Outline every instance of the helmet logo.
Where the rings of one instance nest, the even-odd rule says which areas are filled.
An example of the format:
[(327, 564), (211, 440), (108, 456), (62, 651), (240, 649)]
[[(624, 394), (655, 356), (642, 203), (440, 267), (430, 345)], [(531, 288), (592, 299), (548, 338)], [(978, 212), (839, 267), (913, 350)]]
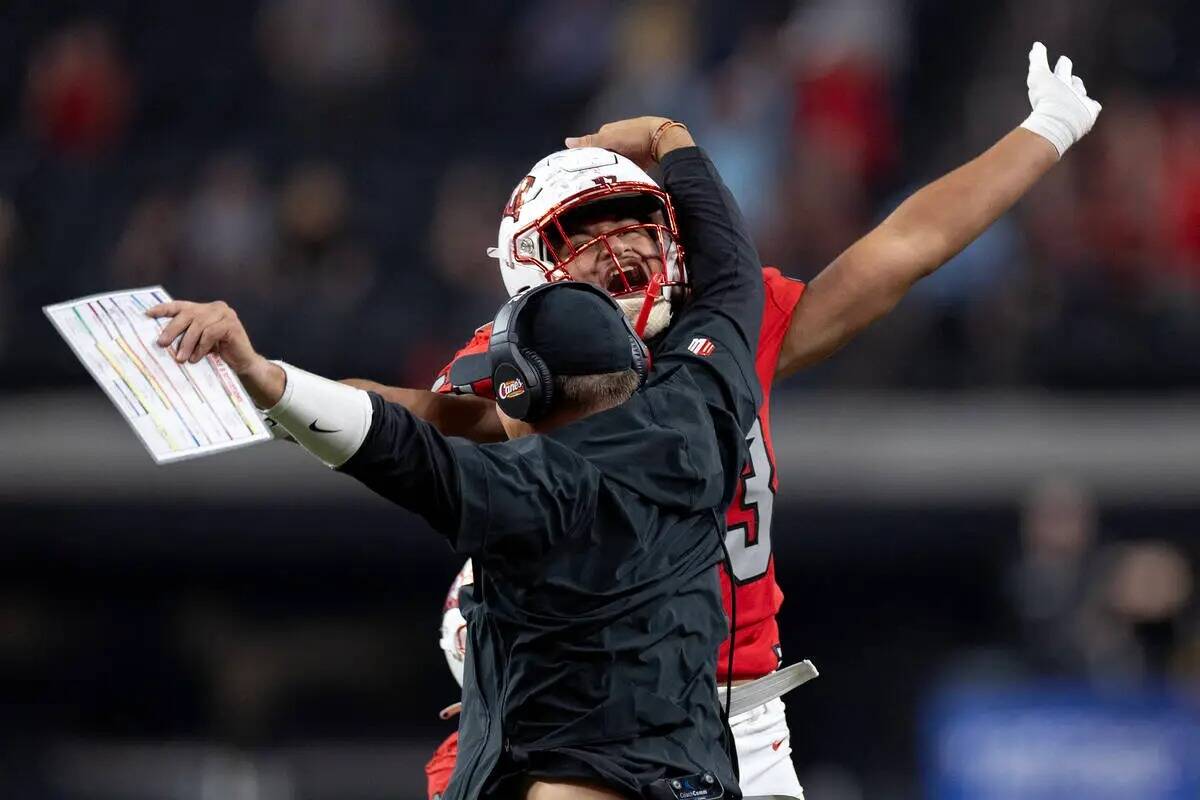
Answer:
[(526, 195), (532, 188), (535, 182), (535, 177), (531, 175), (527, 175), (517, 186), (504, 209), (502, 217), (511, 217), (515, 222), (519, 217), (521, 208), (526, 200)]
[(523, 395), (525, 392), (525, 387), (522, 381), (518, 379), (509, 379), (501, 382), (498, 387), (497, 392), (498, 399), (505, 400)]
[(617, 180), (616, 176), (608, 175), (600, 176), (593, 178), (594, 183), (600, 186), (610, 187), (616, 184)]

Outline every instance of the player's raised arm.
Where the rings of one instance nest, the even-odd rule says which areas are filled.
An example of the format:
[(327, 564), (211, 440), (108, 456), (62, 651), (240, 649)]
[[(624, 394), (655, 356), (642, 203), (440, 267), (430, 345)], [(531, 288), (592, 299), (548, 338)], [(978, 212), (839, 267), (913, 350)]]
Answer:
[(1030, 51), (1027, 82), (1032, 111), (1028, 118), (984, 153), (915, 193), (872, 231), (852, 245), (812, 280), (793, 314), (777, 367), (777, 379), (823, 360), (893, 308), (915, 282), (939, 268), (1000, 217), (1046, 173), (1070, 147), (1091, 129), (1102, 106), (1088, 96), (1082, 80), (1072, 74), (1072, 60), (1062, 55), (1051, 72), (1045, 46), (1036, 41)]
[(655, 160), (662, 166), (664, 188), (672, 198), (682, 246), (688, 258), (691, 299), (654, 353), (660, 367), (681, 363), (691, 370), (712, 403), (728, 408), (744, 431), (751, 425), (761, 397), (753, 369), (763, 307), (763, 290), (760, 261), (739, 208), (710, 159), (695, 143), (684, 125), (661, 117), (644, 117), (605, 124), (595, 134), (566, 140), (568, 147), (593, 146), (614, 150), (643, 166)]

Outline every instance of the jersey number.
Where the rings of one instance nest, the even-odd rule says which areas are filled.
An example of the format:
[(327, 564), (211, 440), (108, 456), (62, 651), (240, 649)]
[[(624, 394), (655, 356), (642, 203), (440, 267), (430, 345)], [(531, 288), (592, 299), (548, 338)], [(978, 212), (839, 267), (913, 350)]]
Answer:
[(727, 515), (728, 525), (725, 541), (732, 569), (732, 577), (737, 584), (744, 584), (761, 576), (767, 571), (771, 553), (770, 535), (775, 491), (774, 466), (764, 439), (760, 420), (756, 419), (747, 438), (750, 457), (741, 474), (739, 486)]

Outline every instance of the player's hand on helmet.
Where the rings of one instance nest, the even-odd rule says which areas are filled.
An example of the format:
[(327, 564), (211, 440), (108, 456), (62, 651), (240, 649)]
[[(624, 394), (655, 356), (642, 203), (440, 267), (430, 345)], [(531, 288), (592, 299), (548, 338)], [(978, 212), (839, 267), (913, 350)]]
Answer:
[(1035, 42), (1030, 51), (1027, 83), (1032, 112), (1020, 126), (1045, 138), (1054, 146), (1060, 157), (1073, 144), (1089, 132), (1102, 108), (1101, 104), (1088, 97), (1083, 81), (1072, 73), (1073, 66), (1070, 57), (1060, 56), (1052, 72), (1049, 67), (1046, 47), (1040, 42)]
[(167, 347), (178, 339), (172, 354), (178, 362), (196, 363), (210, 353), (218, 354), (236, 374), (241, 375), (260, 365), (266, 360), (254, 350), (247, 333), (235, 311), (223, 301), (200, 303), (184, 301), (172, 301), (149, 308), (146, 313), (149, 317), (170, 319), (157, 340), (158, 346)]
[(613, 151), (628, 158), (643, 169), (647, 169), (670, 150), (695, 144), (686, 128), (677, 123), (661, 131), (663, 126), (673, 121), (663, 117), (644, 116), (607, 123), (594, 133), (578, 137), (567, 137), (564, 142), (568, 148), (597, 147)]

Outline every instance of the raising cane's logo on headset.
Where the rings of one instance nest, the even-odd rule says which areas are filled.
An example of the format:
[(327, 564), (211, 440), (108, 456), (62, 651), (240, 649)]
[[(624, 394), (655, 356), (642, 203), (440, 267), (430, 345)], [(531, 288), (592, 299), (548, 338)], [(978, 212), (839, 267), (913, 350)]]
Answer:
[(522, 381), (518, 379), (503, 380), (497, 388), (496, 392), (498, 399), (503, 400), (518, 397), (524, 394), (526, 390)]

